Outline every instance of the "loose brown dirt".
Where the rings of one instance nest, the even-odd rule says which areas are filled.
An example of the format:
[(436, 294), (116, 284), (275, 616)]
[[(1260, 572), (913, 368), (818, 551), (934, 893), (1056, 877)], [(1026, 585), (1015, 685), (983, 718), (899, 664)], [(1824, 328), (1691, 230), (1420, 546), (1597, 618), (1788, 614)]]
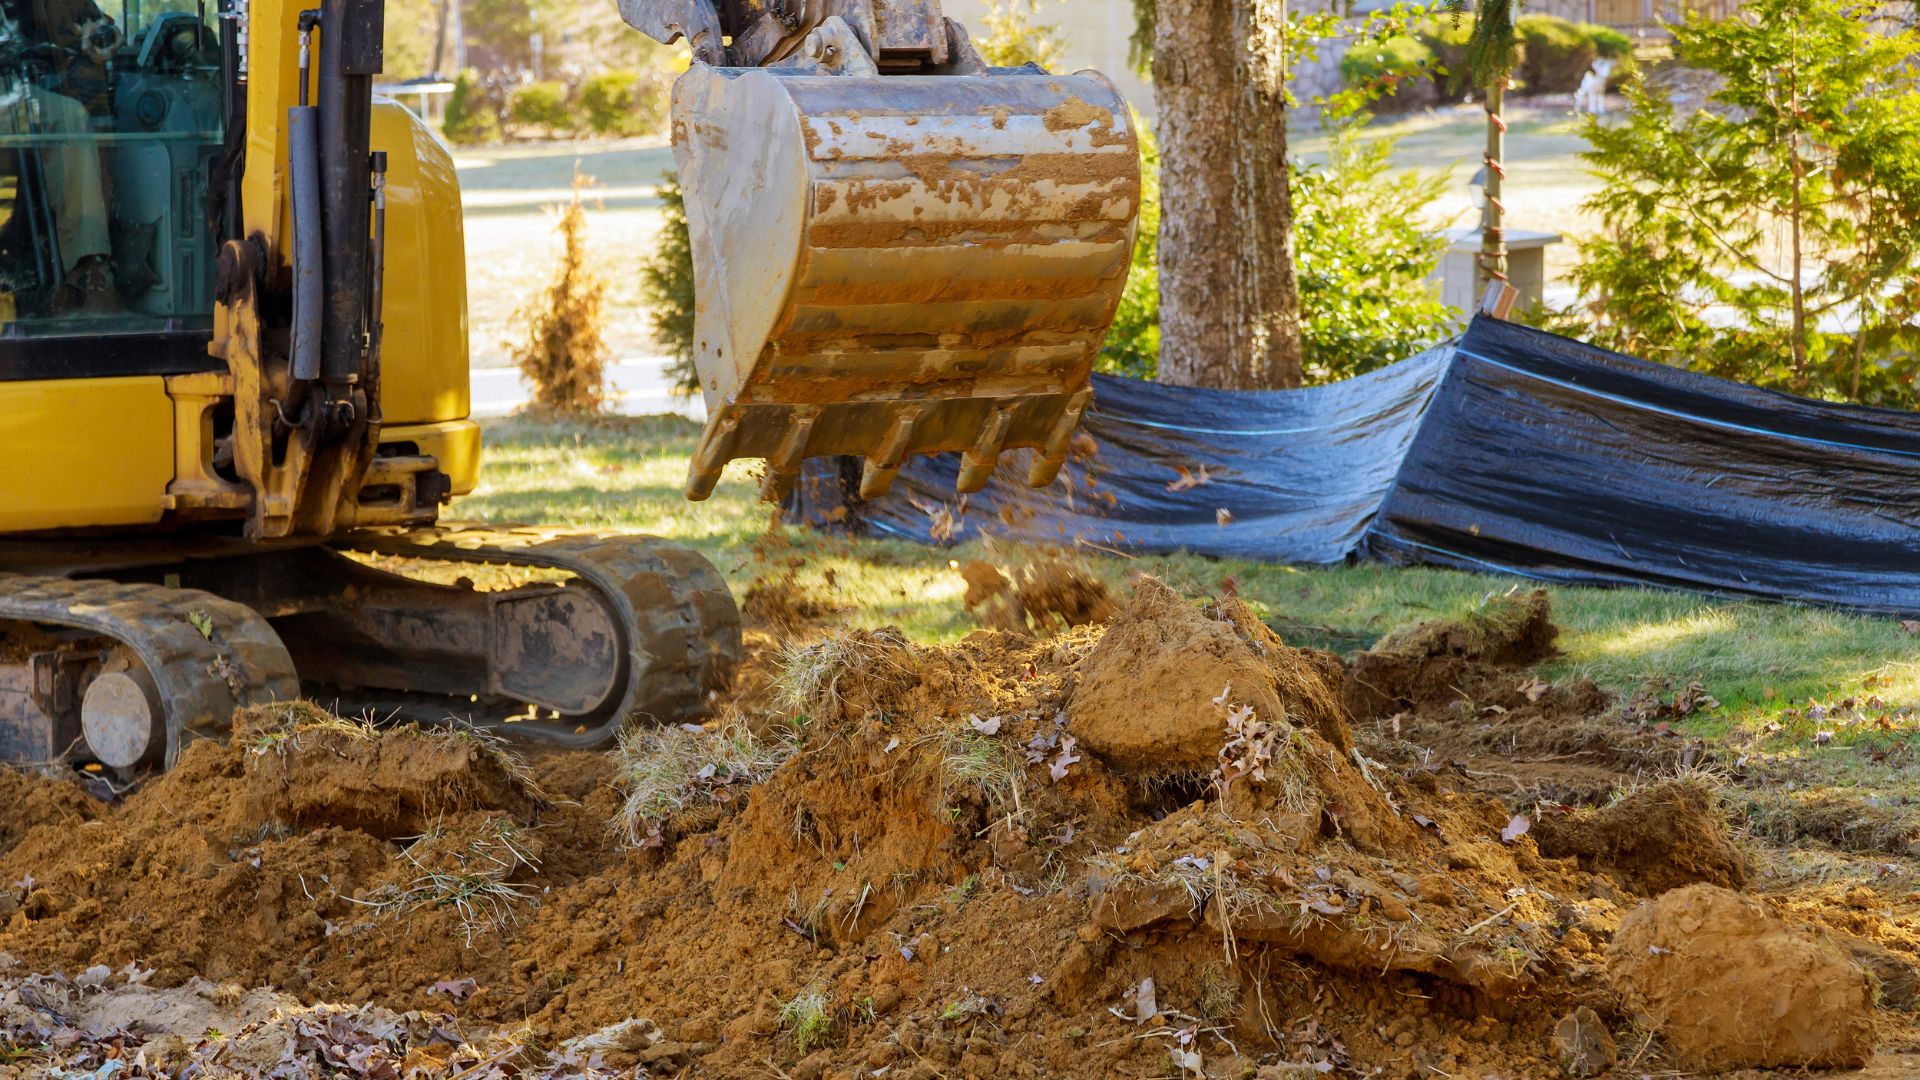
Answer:
[[(1674, 740), (1648, 735), (1590, 686), (1552, 686), (1527, 666), (1550, 653), (1554, 632), (1543, 596), (1498, 599), (1473, 620), (1398, 633), (1351, 661), (1289, 645), (1234, 597), (1200, 604), (1145, 578), (1112, 618), (1052, 633), (985, 629), (950, 647), (920, 647), (894, 631), (809, 630), (768, 640), (712, 732), (666, 732), (637, 757), (558, 752), (520, 760), (471, 734), (368, 730), (304, 709), (243, 716), (231, 742), (192, 745), (176, 770), (105, 806), (67, 782), (0, 773), (15, 813), (1, 840), (0, 948), (23, 972), (150, 971), (71, 995), (121, 994), (130, 1003), (115, 1033), (77, 1039), (94, 1054), (210, 1054), (202, 1024), (244, 1023), (263, 1047), (323, 1058), (336, 1043), (412, 1063), (413, 1075), (586, 1075), (584, 1061), (649, 1075), (830, 1077), (1605, 1076), (1862, 1060), (1875, 1047), (1914, 1049), (1920, 897), (1909, 874), (1849, 854), (1766, 848), (1732, 836), (1705, 773), (1634, 786), (1646, 772), (1680, 764)], [(1730, 1057), (1694, 1040), (1702, 1026), (1735, 1031), (1734, 1015), (1772, 1018)], [(1697, 1023), (1681, 995), (1689, 978), (1713, 979), (1715, 1026)], [(237, 1015), (243, 987), (287, 996), (276, 1021)], [(652, 782), (664, 828), (632, 829), (629, 794)], [(0, 1011), (13, 1043), (52, 1013)], [(1705, 973), (1676, 974), (1694, 954), (1732, 959)], [(682, 752), (730, 746), (704, 770)]]
[(1819, 935), (1783, 924), (1756, 900), (1704, 883), (1671, 891), (1623, 919), (1608, 954), (1609, 974), (1623, 992), (1626, 1006), (1662, 1034), (1677, 1065), (1696, 1072), (1747, 1067), (1859, 1068), (1871, 1059), (1875, 1042), (1872, 982), (1841, 947)]

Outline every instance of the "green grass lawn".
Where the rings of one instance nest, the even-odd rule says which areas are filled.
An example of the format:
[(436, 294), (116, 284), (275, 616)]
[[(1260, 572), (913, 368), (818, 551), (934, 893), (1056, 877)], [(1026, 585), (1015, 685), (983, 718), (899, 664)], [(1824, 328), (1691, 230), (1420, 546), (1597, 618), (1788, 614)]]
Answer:
[[(649, 417), (580, 424), (504, 420), (488, 424), (483, 486), (451, 508), (450, 518), (630, 530), (674, 537), (702, 551), (726, 574), (738, 597), (756, 577), (784, 572), (793, 555), (804, 556), (797, 580), (849, 609), (844, 622), (858, 626), (897, 625), (922, 642), (954, 641), (976, 627), (961, 605), (964, 586), (949, 560), (1011, 561), (1018, 552), (985, 552), (978, 543), (947, 551), (898, 541), (851, 540), (786, 529), (786, 546), (762, 542), (772, 519), (743, 463), (733, 465), (709, 501), (691, 504), (680, 494), (698, 426), (676, 417)], [(1550, 677), (1586, 676), (1617, 693), (1630, 692), (1647, 678), (1667, 678), (1676, 687), (1699, 680), (1723, 707), (1690, 727), (1702, 735), (1785, 722), (1778, 739), (1811, 739), (1814, 728), (1833, 728), (1836, 748), (1885, 737), (1865, 710), (1857, 723), (1805, 718), (1807, 704), (1877, 696), (1889, 711), (1920, 704), (1920, 641), (1891, 618), (1654, 590), (1551, 587), (1564, 656), (1548, 668)], [(1365, 565), (1333, 568), (1296, 567), (1179, 555), (1129, 559), (1085, 551), (1088, 568), (1120, 589), (1133, 573), (1154, 573), (1189, 595), (1214, 595), (1226, 579), (1292, 642), (1352, 652), (1402, 623), (1464, 612), (1493, 594), (1529, 585), (1516, 579), (1446, 570)]]

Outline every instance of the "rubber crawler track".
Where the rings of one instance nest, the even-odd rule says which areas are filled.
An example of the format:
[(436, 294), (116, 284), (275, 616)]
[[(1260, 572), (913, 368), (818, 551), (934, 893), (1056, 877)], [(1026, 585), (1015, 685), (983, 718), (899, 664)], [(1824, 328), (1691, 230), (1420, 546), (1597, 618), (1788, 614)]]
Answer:
[[(250, 608), (202, 591), (113, 581), (0, 573), (0, 619), (74, 628), (112, 638), (137, 654), (159, 690), (169, 729), (165, 766), (171, 769), (181, 748), (194, 737), (224, 737), (237, 707), (298, 699), (301, 688), (289, 653), (268, 622)], [(195, 625), (196, 615), (210, 620), (211, 632), (203, 635)]]
[(553, 723), (476, 720), (477, 724), (517, 737), (570, 748), (593, 749), (611, 742), (629, 718), (643, 717), (662, 724), (694, 720), (703, 714), (708, 694), (726, 689), (743, 655), (738, 609), (722, 576), (703, 556), (685, 547), (652, 536), (591, 534), (540, 528), (448, 525), (427, 529), (357, 531), (335, 540), (333, 546), (347, 550), (405, 558), (544, 567), (573, 573), (598, 592), (616, 615), (615, 624), (628, 632), (626, 690), (618, 707), (583, 726), (576, 717)]

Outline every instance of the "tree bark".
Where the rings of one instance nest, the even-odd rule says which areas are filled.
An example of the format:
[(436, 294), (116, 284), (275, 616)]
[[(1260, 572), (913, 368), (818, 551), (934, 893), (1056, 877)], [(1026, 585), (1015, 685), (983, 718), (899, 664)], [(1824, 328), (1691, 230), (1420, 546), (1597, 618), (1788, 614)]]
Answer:
[(1300, 310), (1294, 267), (1286, 124), (1285, 67), (1286, 0), (1157, 0), (1153, 72), (1162, 156), (1162, 214), (1158, 250), (1161, 327), (1160, 379), (1168, 383), (1225, 388), (1282, 388), (1300, 385), (1302, 373)]

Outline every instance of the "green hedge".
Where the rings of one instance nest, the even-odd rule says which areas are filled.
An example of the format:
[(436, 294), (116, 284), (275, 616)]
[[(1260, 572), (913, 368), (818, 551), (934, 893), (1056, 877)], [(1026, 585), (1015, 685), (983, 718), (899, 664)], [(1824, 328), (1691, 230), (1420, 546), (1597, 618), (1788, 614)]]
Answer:
[(501, 133), (499, 102), (475, 71), (469, 69), (459, 73), (449, 99), (443, 122), (443, 132), (450, 141), (457, 143), (483, 143), (497, 140)]
[(1528, 15), (1516, 20), (1515, 29), (1524, 51), (1517, 74), (1527, 94), (1568, 93), (1575, 91), (1598, 55), (1598, 47), (1594, 38), (1580, 25), (1554, 16)]
[[(1473, 17), (1440, 15), (1415, 23), (1410, 35), (1354, 45), (1341, 61), (1340, 72), (1349, 86), (1374, 85), (1386, 80), (1392, 84), (1377, 108), (1402, 111), (1442, 100), (1480, 99), (1484, 92), (1472, 85), (1466, 72), (1466, 49), (1473, 30)], [(1530, 14), (1515, 21), (1520, 47), (1515, 75), (1520, 93), (1569, 93), (1575, 90), (1598, 56), (1617, 61), (1610, 86), (1619, 86), (1634, 70), (1632, 41), (1624, 34), (1606, 26), (1575, 23), (1552, 16)]]
[(570, 133), (578, 128), (570, 103), (567, 85), (557, 81), (543, 81), (523, 85), (514, 91), (511, 101), (510, 116), (515, 125), (525, 128), (542, 128), (551, 133), (560, 134)]

